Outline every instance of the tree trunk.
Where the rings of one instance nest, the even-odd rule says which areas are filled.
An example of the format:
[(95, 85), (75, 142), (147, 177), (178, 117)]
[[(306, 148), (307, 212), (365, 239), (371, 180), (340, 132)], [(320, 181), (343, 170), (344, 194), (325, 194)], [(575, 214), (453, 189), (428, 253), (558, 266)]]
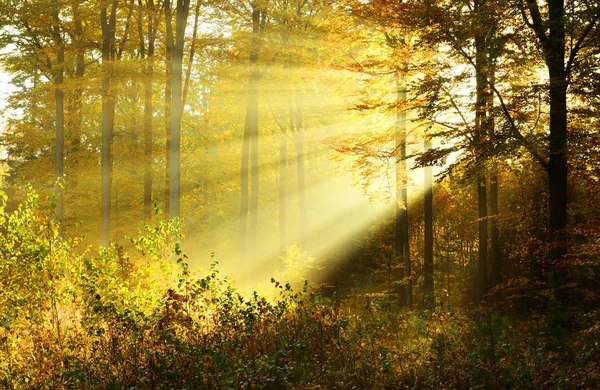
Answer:
[[(81, 42), (77, 41), (78, 46), (76, 54), (76, 61), (74, 77), (76, 81), (77, 86), (74, 91), (73, 104), (72, 103), (71, 113), (73, 117), (72, 124), (72, 129), (70, 137), (70, 151), (76, 158), (81, 148), (81, 130), (83, 117), (81, 111), (83, 104), (83, 90), (80, 86), (85, 74), (85, 52)], [(83, 32), (81, 24), (82, 22), (76, 16), (76, 22), (77, 36), (80, 38)], [(76, 183), (71, 183), (74, 188)]]
[[(567, 240), (566, 227), (567, 223), (568, 183), (568, 171), (567, 156), (568, 142), (567, 119), (567, 106), (568, 70), (565, 63), (566, 49), (564, 0), (547, 0), (548, 18), (544, 23), (537, 1), (529, 0), (527, 4), (531, 21), (522, 8), (522, 13), (526, 22), (533, 30), (538, 38), (549, 73), (550, 88), (550, 111), (549, 162), (547, 168), (549, 179), (548, 183), (549, 197), (548, 205), (549, 209), (549, 223), (550, 259), (555, 267), (567, 250)], [(578, 48), (572, 48), (569, 66), (574, 63)], [(564, 270), (558, 270), (560, 279), (564, 279), (566, 275)], [(584, 35), (578, 38), (583, 42), (587, 36)], [(592, 32), (591, 27), (586, 34)], [(557, 283), (562, 285), (564, 281)]]
[[(257, 5), (253, 5), (252, 12), (252, 36), (250, 58), (250, 70), (244, 132), (242, 149), (241, 178), (240, 232), (239, 243), (240, 259), (243, 263), (244, 268), (249, 268), (248, 261), (254, 261), (256, 254), (256, 238), (259, 179), (258, 174), (258, 94), (257, 85), (260, 77), (260, 73), (257, 66), (258, 60), (259, 39), (261, 32), (261, 20), (262, 10)], [(251, 185), (249, 189), (249, 180)]]
[(112, 63), (114, 59), (117, 0), (113, 0), (111, 6), (110, 15), (107, 14), (108, 10), (106, 4), (101, 10), (102, 40), (102, 144), (101, 161), (102, 173), (101, 222), (101, 245), (106, 247), (109, 245), (110, 223), (111, 193), (112, 155), (112, 142), (114, 127), (114, 122), (116, 99), (113, 91), (111, 91), (112, 77)]
[(201, 1), (197, 0), (195, 10), (193, 30), (192, 38), (190, 47), (190, 51), (188, 59), (182, 96), (182, 102), (181, 107), (184, 111), (188, 94), (191, 77), (191, 73), (192, 69), (194, 56), (197, 48), (197, 37), (199, 22), (199, 14)]
[(165, 171), (164, 194), (164, 207), (165, 215), (170, 216), (170, 183), (171, 137), (171, 130), (172, 90), (172, 56), (174, 41), (172, 25), (171, 6), (170, 0), (164, 0), (164, 6), (165, 22), (166, 26), (165, 55), (165, 72), (164, 105), (165, 127)]
[[(429, 307), (433, 307), (434, 297), (434, 270), (433, 247), (434, 242), (433, 235), (433, 182), (432, 167), (428, 166), (424, 168), (424, 255), (424, 262), (423, 266), (424, 282), (424, 293)], [(424, 140), (424, 148), (425, 152), (431, 149), (431, 142), (428, 140)]]
[[(478, 209), (478, 241), (479, 245), (478, 252), (478, 302), (482, 302), (488, 290), (488, 272), (487, 268), (488, 254), (488, 226), (487, 203), (487, 192), (486, 177), (485, 173), (479, 173), (477, 179)], [(476, 133), (474, 138), (478, 152), (480, 155), (486, 136), (485, 131), (487, 96), (487, 75), (486, 46), (485, 37), (478, 35), (475, 39), (476, 59), (475, 64), (476, 68), (476, 105), (475, 103), (476, 115), (475, 121), (476, 127)], [(476, 158), (483, 158), (483, 156), (479, 155)]]
[[(144, 71), (144, 218), (151, 221), (152, 215), (152, 196), (153, 178), (152, 171), (153, 149), (153, 92), (154, 60), (156, 33), (158, 19), (153, 0), (149, 0), (147, 3), (148, 14), (147, 12), (147, 30), (148, 44), (147, 59)], [(141, 50), (141, 56), (143, 60), (145, 54), (143, 34), (140, 30)], [(142, 6), (142, 0), (138, 0), (141, 8)]]
[(287, 172), (287, 137), (282, 128), (280, 136), (279, 163), (279, 181), (278, 185), (279, 199), (279, 228), (280, 250), (280, 254), (283, 255), (287, 247), (287, 233), (286, 229), (287, 217)]
[(567, 251), (568, 242), (567, 223), (568, 190), (567, 137), (567, 94), (568, 82), (565, 64), (565, 39), (564, 0), (550, 0), (548, 4), (549, 8), (549, 27), (548, 42), (545, 58), (549, 71), (550, 87), (550, 122), (548, 174), (549, 178), (549, 227), (551, 250), (549, 255), (553, 271), (549, 276), (551, 288), (555, 289), (558, 302), (565, 307), (569, 307), (569, 280), (568, 269), (559, 265)]
[(169, 197), (170, 201), (169, 214), (172, 219), (180, 216), (180, 154), (182, 115), (182, 73), (183, 55), (185, 32), (189, 10), (190, 0), (177, 0), (175, 42), (173, 49), (172, 72), (171, 76), (172, 83), (171, 90), (172, 94), (171, 117), (171, 134), (170, 157), (170, 184)]
[(564, 14), (564, 0), (552, 0), (548, 2), (549, 8), (549, 24), (548, 46), (545, 57), (546, 63), (549, 70), (550, 86), (550, 111), (549, 164), (548, 168), (549, 180), (549, 226), (552, 239), (558, 245), (553, 254), (553, 260), (559, 260), (565, 252), (564, 240), (567, 221), (567, 189), (568, 183), (567, 172), (567, 76), (565, 66), (565, 37)]
[(251, 113), (253, 105), (250, 99), (250, 92), (249, 94), (246, 109), (246, 121), (243, 139), (241, 157), (241, 175), (240, 179), (241, 191), (240, 217), (239, 236), (239, 257), (243, 267), (247, 266), (247, 237), (248, 221), (249, 199), (249, 160), (250, 138), (250, 134), (248, 130), (249, 125), (248, 122), (253, 120)]
[[(490, 178), (490, 236), (491, 268), (491, 287), (494, 288), (502, 283), (502, 267), (499, 243), (498, 214), (498, 170), (496, 162), (493, 162), (492, 171)], [(493, 116), (491, 114), (493, 111), (493, 93), (488, 93), (488, 104), (487, 108), (488, 114), (488, 129), (491, 141), (495, 144), (495, 125)], [(492, 63), (489, 70), (490, 84), (495, 85), (495, 65)]]
[[(407, 276), (409, 279), (406, 285), (401, 284), (398, 289), (400, 304), (412, 309), (412, 289), (410, 251), (409, 245), (408, 226), (408, 207), (407, 184), (406, 143), (406, 111), (402, 108), (396, 112), (396, 124), (397, 128), (396, 137), (397, 158), (396, 181), (396, 197), (397, 201), (396, 212), (395, 243), (396, 255), (400, 262), (396, 277), (397, 282), (404, 283)], [(400, 75), (396, 75), (397, 102), (404, 103), (407, 98), (407, 92), (404, 85), (400, 81)]]
[(57, 181), (56, 190), (57, 200), (56, 209), (56, 213), (59, 223), (59, 234), (62, 235), (63, 231), (63, 219), (64, 215), (63, 204), (63, 184), (62, 182), (64, 174), (64, 93), (63, 89), (64, 67), (64, 56), (65, 52), (60, 30), (59, 7), (57, 0), (53, 0), (53, 34), (55, 43), (57, 46), (57, 63), (55, 73), (55, 130), (56, 134), (55, 145), (55, 176)]
[(294, 113), (295, 130), (294, 133), (294, 140), (296, 151), (297, 183), (299, 214), (299, 226), (300, 230), (299, 239), (300, 244), (304, 251), (307, 249), (307, 219), (306, 196), (306, 184), (304, 150), (304, 146), (303, 113), (298, 95), (296, 98), (296, 109)]

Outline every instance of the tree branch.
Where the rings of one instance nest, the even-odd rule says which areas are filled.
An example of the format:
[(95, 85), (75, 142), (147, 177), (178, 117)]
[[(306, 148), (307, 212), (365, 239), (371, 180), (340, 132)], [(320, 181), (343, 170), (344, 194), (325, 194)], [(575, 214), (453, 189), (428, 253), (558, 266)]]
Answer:
[(600, 18), (600, 12), (597, 12), (593, 20), (589, 23), (584, 31), (580, 37), (579, 37), (569, 55), (569, 59), (568, 59), (566, 67), (566, 71), (567, 77), (569, 77), (575, 62), (575, 59), (578, 53), (584, 46), (584, 42), (587, 37), (590, 33)]
[(544, 24), (540, 13), (538, 4), (536, 0), (527, 0), (527, 6), (532, 19), (531, 27), (535, 33), (544, 51), (546, 51), (549, 44), (549, 39), (545, 32)]
[[(537, 151), (534, 147), (525, 137), (520, 131), (513, 118), (501, 94), (494, 84), (486, 77), (487, 84), (499, 100), (503, 113), (511, 128), (514, 138), (520, 141), (527, 150), (544, 169), (548, 170), (548, 164), (542, 156)], [(459, 47), (454, 47), (473, 67), (478, 74), (480, 72), (476, 66), (472, 58)]]

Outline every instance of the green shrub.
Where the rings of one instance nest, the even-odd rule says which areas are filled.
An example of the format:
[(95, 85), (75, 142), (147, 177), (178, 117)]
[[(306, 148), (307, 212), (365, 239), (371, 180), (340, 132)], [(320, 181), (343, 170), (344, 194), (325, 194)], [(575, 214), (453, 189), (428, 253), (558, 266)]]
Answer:
[(11, 214), (5, 213), (6, 195), (0, 196), (0, 231), (3, 244), (0, 250), (0, 386), (7, 389), (82, 388), (94, 389), (251, 388), (275, 389), (290, 388), (306, 389), (493, 388), (594, 388), (599, 386), (600, 347), (597, 340), (597, 314), (586, 317), (586, 331), (561, 338), (562, 348), (577, 349), (577, 354), (556, 353), (556, 338), (546, 330), (544, 318), (531, 317), (525, 321), (516, 321), (491, 310), (465, 311), (442, 306), (419, 312), (398, 311), (393, 305), (380, 304), (370, 296), (354, 296), (367, 302), (363, 310), (348, 311), (343, 297), (323, 298), (306, 284), (296, 291), (290, 283), (271, 280), (278, 294), (273, 298), (239, 292), (229, 278), (220, 276), (216, 261), (205, 275), (191, 272), (179, 244), (178, 221), (164, 221), (144, 226), (137, 238), (130, 238), (137, 252), (130, 257), (120, 246), (101, 249), (94, 257), (90, 249), (79, 249), (80, 240), (58, 236), (58, 226), (51, 209), (42, 205), (38, 196), (33, 194)]

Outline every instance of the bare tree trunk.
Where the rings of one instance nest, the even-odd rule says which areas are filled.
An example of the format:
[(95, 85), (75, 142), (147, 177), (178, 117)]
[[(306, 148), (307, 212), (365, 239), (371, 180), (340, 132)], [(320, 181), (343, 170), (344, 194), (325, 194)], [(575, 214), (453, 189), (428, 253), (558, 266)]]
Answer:
[(280, 250), (280, 254), (284, 254), (287, 247), (287, 233), (286, 229), (287, 219), (287, 175), (288, 171), (287, 166), (287, 136), (282, 129), (280, 136), (279, 163), (279, 181), (278, 185), (279, 197), (279, 228)]
[[(479, 243), (478, 254), (478, 301), (482, 302), (488, 290), (488, 271), (487, 267), (488, 255), (488, 226), (487, 203), (487, 190), (486, 175), (479, 172), (477, 180), (478, 208), (478, 239)], [(485, 37), (479, 36), (475, 38), (476, 54), (476, 120), (476, 127), (475, 142), (480, 144), (485, 137), (485, 133), (487, 95), (486, 88), (488, 83), (487, 76), (486, 46)], [(481, 149), (481, 144), (476, 146)]]
[(56, 192), (57, 196), (56, 215), (59, 221), (59, 234), (63, 235), (63, 222), (64, 212), (63, 195), (64, 159), (64, 93), (63, 89), (64, 69), (64, 57), (65, 51), (61, 35), (59, 14), (60, 10), (57, 0), (53, 0), (53, 36), (57, 49), (57, 63), (55, 73), (55, 130), (56, 134), (55, 145), (55, 176), (57, 181)]
[(549, 0), (548, 4), (549, 8), (549, 31), (547, 47), (545, 58), (549, 71), (550, 83), (550, 126), (549, 149), (550, 158), (548, 167), (549, 179), (549, 208), (550, 216), (549, 227), (554, 240), (560, 244), (554, 255), (555, 259), (559, 259), (566, 251), (564, 246), (565, 230), (567, 222), (567, 189), (568, 185), (567, 174), (568, 170), (567, 165), (567, 72), (565, 68), (565, 33), (564, 10), (564, 0)]
[(101, 245), (106, 247), (109, 245), (110, 223), (111, 193), (112, 157), (112, 142), (114, 127), (114, 122), (116, 98), (111, 90), (112, 78), (112, 63), (115, 59), (115, 32), (116, 22), (117, 0), (113, 0), (111, 6), (110, 15), (108, 15), (108, 10), (106, 4), (101, 10), (102, 38), (103, 36), (102, 47), (102, 155), (101, 161), (102, 171), (102, 191), (101, 208), (102, 212), (101, 237)]
[[(396, 212), (395, 243), (396, 255), (400, 262), (396, 277), (397, 282), (404, 282), (405, 278), (409, 277), (407, 285), (400, 285), (398, 291), (401, 305), (412, 309), (412, 292), (411, 267), (408, 228), (407, 168), (406, 159), (406, 111), (402, 108), (396, 112), (396, 147), (398, 152), (396, 162), (397, 166), (396, 173), (396, 197), (397, 201)], [(407, 98), (407, 92), (405, 86), (400, 81), (400, 75), (396, 75), (397, 101), (401, 103), (405, 102)]]
[(185, 32), (189, 10), (190, 0), (177, 0), (175, 42), (173, 49), (172, 72), (171, 76), (172, 84), (171, 88), (172, 94), (171, 119), (170, 172), (170, 184), (169, 197), (170, 201), (169, 214), (171, 218), (179, 217), (180, 213), (180, 154), (182, 115), (182, 73), (183, 55)]
[[(260, 19), (264, 17), (264, 10), (257, 5), (253, 3), (252, 14), (252, 37), (250, 59), (250, 73), (248, 85), (248, 92), (245, 123), (242, 150), (241, 175), (240, 235), (239, 242), (240, 260), (245, 268), (249, 268), (248, 261), (254, 261), (256, 256), (257, 215), (259, 182), (258, 153), (258, 94), (257, 85), (260, 78), (260, 73), (258, 67), (258, 53), (261, 34), (264, 26)], [(251, 187), (247, 186), (250, 182)]]
[(246, 110), (246, 123), (243, 138), (241, 158), (241, 175), (240, 179), (241, 191), (241, 198), (239, 222), (240, 222), (239, 231), (239, 257), (243, 264), (241, 265), (246, 266), (247, 258), (247, 237), (248, 221), (249, 199), (249, 160), (250, 138), (250, 134), (248, 130), (248, 121), (252, 119), (250, 113), (252, 106), (249, 95)]
[[(80, 14), (79, 6), (81, 3), (77, 2), (73, 10), (73, 15), (75, 26), (75, 42), (77, 47), (76, 54), (76, 60), (74, 77), (76, 80), (77, 87), (75, 88), (71, 111), (73, 117), (72, 124), (72, 129), (70, 137), (71, 154), (76, 156), (80, 152), (81, 142), (81, 129), (83, 117), (81, 111), (83, 104), (83, 88), (81, 88), (82, 80), (85, 74), (85, 53), (83, 39), (83, 21)], [(76, 182), (70, 184), (75, 188)]]
[[(156, 33), (158, 21), (158, 13), (155, 7), (154, 0), (147, 0), (147, 30), (148, 44), (147, 59), (144, 71), (144, 218), (149, 221), (152, 217), (152, 196), (153, 178), (152, 171), (153, 149), (153, 112), (154, 108), (153, 101), (153, 92), (154, 60)], [(140, 30), (140, 45), (141, 58), (144, 59), (145, 53), (145, 47), (142, 29), (142, 15), (140, 14), (139, 28)], [(142, 0), (137, 0), (140, 7), (142, 7)]]
[(165, 80), (164, 105), (165, 127), (165, 171), (164, 194), (164, 210), (166, 215), (170, 216), (170, 165), (171, 143), (171, 121), (172, 99), (172, 70), (171, 66), (174, 41), (172, 26), (171, 5), (169, 0), (164, 0), (164, 8), (166, 28), (165, 55)]
[[(428, 166), (424, 168), (424, 262), (423, 266), (424, 280), (424, 293), (428, 301), (428, 306), (432, 307), (434, 300), (434, 270), (433, 247), (434, 242), (433, 235), (433, 182), (432, 167)], [(424, 150), (427, 151), (431, 149), (431, 144), (429, 140), (424, 140)]]
[(192, 38), (190, 47), (190, 51), (188, 59), (183, 90), (181, 108), (184, 109), (185, 107), (188, 94), (191, 77), (191, 73), (192, 69), (194, 56), (197, 48), (197, 37), (199, 22), (199, 14), (201, 1), (197, 0), (195, 10), (193, 30)]
[(299, 214), (300, 236), (300, 245), (305, 251), (307, 248), (307, 219), (306, 196), (306, 184), (304, 152), (304, 145), (303, 114), (298, 95), (296, 98), (296, 109), (294, 113), (295, 125), (294, 140), (296, 151), (297, 183)]
[[(549, 276), (551, 286), (555, 289), (558, 300), (563, 306), (568, 306), (568, 268), (559, 266), (569, 247), (567, 227), (568, 185), (568, 163), (567, 92), (570, 74), (578, 62), (578, 55), (587, 39), (598, 32), (598, 14), (591, 16), (583, 33), (578, 37), (570, 37), (571, 43), (576, 42), (575, 46), (571, 45), (569, 57), (566, 61), (565, 0), (547, 0), (547, 19), (544, 20), (537, 1), (526, 1), (527, 14), (524, 4), (521, 10), (525, 22), (535, 33), (548, 69), (549, 81), (550, 129), (549, 142), (549, 162), (547, 167), (548, 177), (549, 237), (550, 249), (549, 256), (553, 270)], [(539, 267), (539, 273), (543, 273), (543, 268)]]
[[(492, 168), (492, 172), (490, 178), (490, 235), (491, 273), (491, 287), (494, 288), (502, 283), (501, 265), (501, 261), (499, 243), (498, 214), (498, 171), (497, 165), (494, 161)], [(490, 135), (490, 139), (494, 142), (495, 136), (495, 125), (493, 116), (491, 114), (493, 111), (493, 94), (489, 92), (487, 110), (489, 114), (488, 121), (488, 130)], [(495, 85), (495, 67), (492, 63), (489, 70), (490, 84)]]

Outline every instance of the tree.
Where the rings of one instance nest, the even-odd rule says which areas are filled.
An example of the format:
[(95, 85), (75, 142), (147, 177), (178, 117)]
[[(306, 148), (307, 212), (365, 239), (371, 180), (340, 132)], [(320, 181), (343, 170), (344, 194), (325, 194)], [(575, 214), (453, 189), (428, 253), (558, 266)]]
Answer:
[(171, 218), (179, 217), (180, 211), (180, 160), (182, 116), (183, 110), (182, 104), (183, 100), (182, 78), (183, 72), (183, 59), (184, 51), (185, 33), (189, 11), (190, 0), (177, 0), (176, 15), (175, 37), (173, 38), (173, 32), (170, 21), (170, 7), (169, 0), (165, 2), (167, 25), (168, 42), (173, 42), (174, 38), (173, 52), (173, 58), (171, 64), (171, 94), (172, 98), (171, 107), (170, 155), (169, 194), (169, 214)]
[(261, 76), (258, 64), (260, 44), (261, 38), (265, 30), (266, 20), (266, 7), (261, 1), (251, 2), (252, 33), (249, 60), (249, 73), (245, 121), (242, 150), (241, 173), (241, 194), (239, 244), (240, 260), (254, 260), (256, 255), (256, 240), (258, 217), (258, 199), (259, 181), (258, 148), (259, 112), (258, 105), (258, 82)]
[(101, 210), (102, 214), (101, 239), (101, 244), (106, 247), (109, 245), (110, 222), (111, 194), (112, 154), (112, 144), (114, 129), (114, 121), (116, 101), (116, 97), (113, 90), (111, 90), (111, 85), (114, 81), (112, 76), (111, 63), (116, 60), (115, 53), (115, 41), (117, 8), (118, 4), (118, 0), (112, 0), (110, 11), (108, 11), (108, 4), (104, 4), (101, 9), (102, 45), (102, 159), (101, 163), (102, 169), (102, 187)]
[[(55, 174), (57, 182), (57, 198), (56, 215), (61, 222), (64, 217), (63, 193), (64, 159), (64, 127), (65, 123), (64, 106), (64, 93), (63, 89), (65, 50), (61, 34), (60, 20), (59, 16), (60, 8), (57, 0), (53, 0), (53, 8), (52, 17), (53, 23), (52, 30), (54, 43), (56, 47), (56, 66), (54, 82), (55, 86), (55, 123), (56, 129), (55, 152)], [(62, 222), (59, 225), (59, 231), (61, 235), (63, 227)]]
[[(433, 175), (431, 166), (424, 166), (424, 189), (424, 240), (423, 271), (424, 295), (428, 302), (431, 308), (434, 301), (434, 261), (433, 212)], [(427, 153), (431, 148), (431, 142), (424, 138), (424, 152)]]
[[(574, 2), (567, 2), (571, 9), (577, 10), (566, 17), (566, 5), (564, 0), (548, 0), (547, 5), (547, 13), (545, 21), (537, 0), (520, 1), (517, 4), (526, 25), (534, 32), (548, 71), (549, 81), (549, 100), (550, 114), (548, 150), (549, 158), (547, 169), (548, 173), (549, 205), (549, 224), (550, 238), (556, 248), (552, 251), (552, 260), (557, 261), (565, 254), (566, 248), (567, 207), (568, 197), (568, 133), (567, 118), (568, 114), (567, 93), (571, 77), (580, 60), (579, 56), (592, 42), (591, 37), (598, 35), (598, 22), (600, 18), (600, 7), (592, 2), (583, 2), (579, 5)], [(567, 38), (573, 43), (567, 52)], [(565, 30), (569, 24), (569, 31)]]
[[(450, 175), (457, 167), (475, 177), (478, 199), (478, 253), (477, 298), (481, 303), (488, 291), (490, 285), (488, 268), (489, 258), (488, 238), (491, 238), (492, 285), (496, 286), (500, 280), (500, 255), (498, 245), (498, 178), (492, 166), (490, 171), (488, 161), (493, 160), (498, 152), (494, 145), (503, 143), (496, 136), (494, 129), (494, 117), (498, 115), (493, 106), (494, 75), (496, 62), (503, 52), (505, 43), (511, 33), (508, 28), (499, 35), (497, 21), (505, 4), (499, 3), (493, 4), (485, 0), (475, 0), (466, 2), (458, 1), (440, 5), (426, 4), (422, 10), (415, 12), (417, 20), (421, 20), (425, 41), (437, 47), (442, 42), (446, 42), (451, 50), (446, 56), (447, 66), (457, 66), (452, 62), (459, 60), (472, 67), (475, 85), (474, 118), (469, 120), (469, 110), (451, 90), (453, 84), (462, 83), (471, 76), (465, 73), (440, 77), (436, 75), (426, 76), (431, 80), (421, 86), (421, 91), (428, 97), (421, 110), (421, 118), (446, 129), (437, 133), (447, 139), (463, 138), (463, 142), (452, 141), (455, 146), (423, 154), (423, 161), (443, 159), (453, 151), (462, 151), (461, 155), (445, 172)], [(459, 124), (436, 120), (435, 116), (448, 109), (452, 109), (460, 120)], [(446, 96), (447, 101), (439, 100), (440, 93)], [(433, 58), (434, 62), (442, 59)], [(519, 140), (524, 141), (522, 135)]]
[[(475, 128), (474, 141), (476, 145), (484, 142), (487, 138), (488, 134), (486, 126), (489, 122), (487, 109), (488, 97), (488, 86), (487, 73), (488, 69), (487, 56), (487, 38), (489, 34), (480, 32), (474, 37), (475, 55), (475, 62), (474, 66), (476, 82), (475, 121)], [(485, 171), (478, 173), (477, 178), (478, 210), (479, 239), (478, 258), (478, 299), (481, 303), (487, 293), (489, 284), (488, 281), (488, 214), (487, 191), (487, 176)], [(485, 4), (485, 0), (482, 1), (474, 0), (473, 11), (476, 16), (484, 12), (483, 8)]]
[[(142, 0), (138, 0), (139, 13), (138, 18), (138, 32), (140, 43), (140, 57), (142, 60), (146, 59), (143, 71), (144, 77), (144, 175), (144, 192), (143, 199), (144, 215), (145, 219), (150, 220), (152, 213), (152, 197), (153, 177), (152, 173), (153, 147), (153, 112), (154, 108), (153, 97), (153, 86), (154, 66), (155, 46), (157, 34), (159, 18), (159, 12), (153, 0), (147, 0), (145, 5), (146, 23), (146, 34), (143, 33), (143, 25), (144, 5)], [(146, 40), (145, 35), (147, 38), (147, 53), (146, 50)]]
[[(406, 143), (407, 113), (402, 105), (406, 103), (407, 97), (407, 90), (405, 85), (399, 80), (403, 75), (397, 74), (396, 77), (397, 101), (400, 107), (396, 114), (396, 121), (397, 131), (395, 137), (397, 153), (396, 162), (396, 215), (395, 238), (396, 255), (400, 261), (400, 266), (398, 270), (397, 281), (401, 284), (399, 290), (399, 296), (401, 305), (405, 305), (412, 310), (413, 301), (411, 274), (410, 247), (409, 248), (408, 192), (407, 187), (408, 183)], [(404, 63), (404, 68), (401, 72), (406, 73), (408, 65)], [(409, 278), (407, 284), (405, 278)], [(393, 40), (388, 37), (388, 41)]]
[[(82, 9), (83, 0), (76, 0), (72, 6), (73, 28), (67, 30), (70, 36), (75, 53), (75, 68), (72, 75), (74, 86), (71, 96), (67, 97), (68, 106), (67, 110), (70, 118), (68, 132), (67, 136), (70, 142), (70, 146), (69, 153), (72, 160), (78, 162), (82, 151), (82, 137), (84, 98), (85, 79), (84, 79), (86, 67), (89, 65), (86, 61), (86, 51), (89, 51), (91, 46), (86, 36), (87, 29), (85, 21), (86, 17)], [(69, 188), (74, 190), (77, 186), (78, 182), (76, 178), (72, 178), (64, 184)], [(72, 164), (73, 174), (77, 171), (77, 164)]]

